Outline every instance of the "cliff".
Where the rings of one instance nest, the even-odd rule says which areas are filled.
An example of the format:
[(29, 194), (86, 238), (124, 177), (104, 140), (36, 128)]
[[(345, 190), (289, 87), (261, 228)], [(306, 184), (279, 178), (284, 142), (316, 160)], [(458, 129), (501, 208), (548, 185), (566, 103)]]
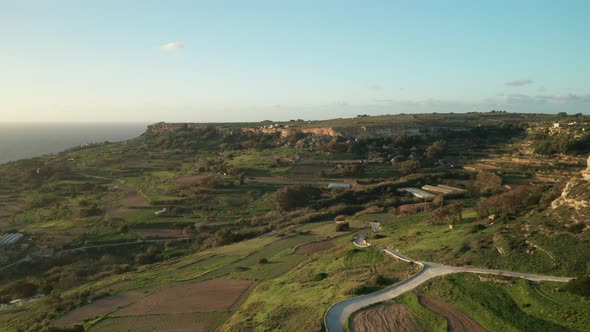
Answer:
[(354, 127), (339, 128), (329, 127), (296, 127), (292, 128), (284, 127), (279, 127), (269, 128), (265, 127), (257, 128), (242, 128), (242, 131), (247, 132), (257, 132), (271, 134), (279, 132), (282, 137), (286, 137), (296, 132), (308, 133), (319, 136), (329, 136), (334, 137), (339, 136), (361, 138), (369, 138), (382, 137), (406, 134), (409, 135), (420, 135), (422, 131), (417, 127), (399, 126), (377, 127), (358, 126)]

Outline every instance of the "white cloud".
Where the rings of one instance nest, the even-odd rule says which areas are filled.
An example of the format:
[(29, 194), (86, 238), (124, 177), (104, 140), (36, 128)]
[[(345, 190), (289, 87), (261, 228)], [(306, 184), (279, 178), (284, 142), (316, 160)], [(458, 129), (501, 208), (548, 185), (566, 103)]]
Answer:
[(182, 49), (186, 46), (182, 43), (176, 42), (171, 42), (161, 46), (161, 49), (165, 51), (177, 51)]
[(506, 82), (506, 85), (511, 86), (518, 87), (532, 84), (533, 82), (532, 80), (526, 79), (520, 79), (522, 80), (517, 80)]

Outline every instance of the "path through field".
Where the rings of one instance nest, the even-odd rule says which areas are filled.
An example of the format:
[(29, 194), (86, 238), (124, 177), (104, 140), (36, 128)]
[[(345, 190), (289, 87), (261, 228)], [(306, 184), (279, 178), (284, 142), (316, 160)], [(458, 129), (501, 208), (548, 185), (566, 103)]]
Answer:
[(567, 282), (573, 278), (549, 276), (492, 269), (484, 269), (468, 267), (455, 267), (436, 263), (416, 261), (390, 249), (382, 249), (383, 252), (397, 259), (422, 266), (422, 270), (411, 277), (401, 282), (390, 287), (374, 293), (345, 300), (332, 305), (328, 310), (324, 318), (324, 323), (328, 332), (337, 332), (344, 331), (344, 327), (349, 317), (355, 312), (370, 305), (378, 303), (392, 299), (404, 293), (412, 290), (432, 278), (454, 273), (464, 273), (491, 274), (512, 277), (518, 277), (537, 282), (542, 281), (563, 282)]

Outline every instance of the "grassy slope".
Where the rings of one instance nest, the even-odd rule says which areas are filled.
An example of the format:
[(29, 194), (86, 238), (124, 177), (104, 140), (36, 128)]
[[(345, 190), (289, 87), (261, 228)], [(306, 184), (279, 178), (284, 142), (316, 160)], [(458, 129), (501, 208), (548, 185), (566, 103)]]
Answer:
[(500, 284), (489, 282), (480, 282), (478, 276), (467, 274), (458, 274), (435, 279), (422, 286), (421, 289), (444, 300), (458, 307), (488, 330), (493, 331), (586, 331), (590, 323), (590, 301), (563, 291), (563, 284), (546, 282), (538, 284), (519, 279), (512, 285)]

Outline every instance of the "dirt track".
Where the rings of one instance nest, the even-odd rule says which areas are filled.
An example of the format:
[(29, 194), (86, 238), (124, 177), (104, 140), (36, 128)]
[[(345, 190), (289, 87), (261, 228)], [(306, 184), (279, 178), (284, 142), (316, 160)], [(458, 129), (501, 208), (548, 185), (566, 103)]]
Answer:
[(478, 323), (461, 311), (453, 306), (433, 296), (417, 291), (413, 291), (418, 297), (419, 303), (426, 308), (446, 318), (447, 320), (447, 328), (449, 332), (486, 332), (486, 330), (478, 324)]
[(410, 332), (419, 331), (428, 331), (419, 320), (405, 305), (397, 303), (388, 303), (379, 305), (365, 309), (353, 315), (350, 323), (351, 331), (356, 332), (406, 331)]

